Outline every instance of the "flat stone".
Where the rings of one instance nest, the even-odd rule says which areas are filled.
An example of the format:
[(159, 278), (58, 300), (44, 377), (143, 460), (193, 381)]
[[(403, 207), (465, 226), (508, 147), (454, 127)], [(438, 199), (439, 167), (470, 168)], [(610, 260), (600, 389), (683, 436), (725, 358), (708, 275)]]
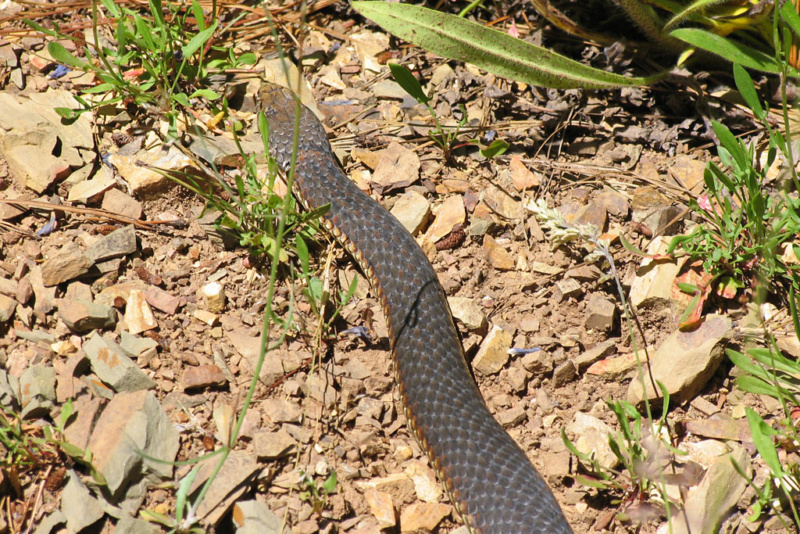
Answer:
[(17, 289), (17, 283), (10, 279), (2, 277), (0, 277), (0, 295), (11, 296), (16, 295)]
[(129, 333), (135, 335), (157, 328), (158, 324), (152, 311), (146, 300), (144, 293), (140, 290), (135, 289), (130, 291), (125, 308), (124, 321)]
[(284, 521), (270, 510), (267, 504), (260, 501), (253, 500), (249, 501), (239, 501), (234, 504), (232, 515), (232, 519), (237, 529), (235, 534), (277, 534), (288, 533), (288, 527), (282, 531), (284, 525)]
[(508, 169), (512, 183), (517, 191), (521, 192), (532, 190), (540, 186), (541, 180), (539, 176), (528, 168), (521, 160), (518, 155), (514, 154), (511, 158)]
[(401, 532), (406, 533), (410, 533), (422, 531), (432, 532), (439, 524), (442, 520), (450, 515), (452, 511), (452, 506), (441, 503), (414, 503), (404, 508), (400, 518)]
[(454, 318), (462, 323), (469, 330), (481, 330), (487, 327), (487, 318), (481, 306), (475, 299), (463, 297), (446, 297)]
[(101, 380), (117, 391), (129, 392), (152, 388), (156, 386), (155, 382), (143, 372), (136, 365), (117, 344), (94, 333), (90, 339), (84, 344), (84, 350), (91, 364), (93, 370)]
[(491, 210), (495, 215), (499, 215), (503, 219), (509, 221), (517, 221), (523, 219), (525, 211), (522, 204), (501, 188), (492, 185), (485, 189), (483, 196), (483, 201)]
[(80, 480), (79, 475), (72, 470), (69, 470), (68, 481), (61, 496), (61, 510), (66, 518), (67, 524), (67, 528), (72, 532), (80, 532), (101, 519), (104, 514), (104, 505), (96, 498), (92, 494), (89, 490)]
[(395, 526), (397, 522), (396, 511), (393, 504), (391, 495), (385, 492), (379, 491), (377, 489), (371, 488), (364, 492), (364, 497), (369, 507), (370, 511), (377, 521), (379, 529), (391, 528)]
[[(690, 400), (702, 389), (721, 363), (724, 356), (724, 345), (731, 334), (731, 320), (724, 316), (713, 314), (706, 316), (701, 325), (693, 331), (689, 332), (676, 331), (662, 342), (661, 346), (651, 355), (650, 370), (653, 381), (661, 381), (669, 393), (673, 402), (680, 403)], [(634, 404), (640, 403), (646, 395), (651, 402), (661, 399), (661, 391), (654, 391), (651, 380), (646, 381), (647, 389), (644, 394), (640, 380), (635, 380), (630, 383), (627, 395), (628, 401)]]
[(193, 316), (198, 320), (212, 327), (216, 325), (220, 317), (216, 314), (205, 310), (199, 309), (194, 312)]
[(132, 334), (124, 330), (121, 334), (119, 345), (126, 355), (133, 359), (139, 357), (144, 351), (158, 348), (158, 342), (148, 337), (140, 337)]
[(157, 287), (151, 286), (144, 291), (145, 298), (150, 305), (168, 315), (174, 315), (177, 311), (181, 304), (180, 298), (176, 297), (165, 291)]
[(513, 427), (523, 422), (527, 417), (527, 413), (523, 404), (519, 404), (506, 410), (499, 412), (496, 417), (498, 422), (505, 428)]
[(256, 433), (254, 439), (255, 449), (255, 453), (258, 458), (270, 460), (279, 458), (292, 453), (297, 443), (297, 442), (290, 434), (281, 428), (274, 432), (266, 431), (260, 431)]
[(170, 462), (174, 460), (180, 445), (178, 432), (161, 407), (158, 401), (151, 393), (144, 391), (117, 393), (103, 411), (97, 423), (88, 447), (93, 455), (92, 465), (104, 475), (112, 494), (116, 494), (130, 482), (144, 475), (152, 475), (159, 478), (170, 478), (174, 469)]
[(405, 474), (414, 482), (415, 491), (418, 498), (424, 502), (439, 502), (442, 494), (442, 490), (434, 472), (427, 464), (417, 460), (413, 460), (407, 464), (404, 470)]
[(407, 187), (418, 180), (421, 164), (417, 154), (399, 143), (392, 141), (387, 148), (380, 152), (378, 164), (371, 180), (384, 194), (394, 189)]
[(114, 534), (160, 534), (162, 531), (158, 525), (139, 518), (135, 518), (129, 515), (123, 515), (117, 522), (114, 527)]
[(591, 415), (581, 412), (576, 412), (571, 423), (566, 428), (575, 437), (572, 441), (579, 452), (588, 455), (592, 455), (604, 468), (613, 469), (619, 464), (619, 460), (614, 453), (609, 444), (609, 436), (613, 435), (612, 430), (606, 423)]
[(70, 242), (64, 246), (57, 252), (47, 258), (41, 266), (41, 275), (45, 287), (53, 286), (78, 277), (86, 273), (92, 265), (92, 261), (82, 252), (76, 243)]
[(132, 254), (137, 251), (136, 242), (136, 235), (133, 225), (127, 225), (104, 236), (91, 245), (84, 254), (94, 263), (99, 262), (118, 257)]
[[(221, 519), (240, 497), (249, 491), (255, 474), (259, 471), (261, 467), (254, 456), (243, 451), (235, 450), (230, 453), (215, 479), (204, 499), (197, 508), (197, 516), (209, 524), (215, 524)], [(189, 492), (191, 494), (207, 481), (212, 472), (216, 467), (216, 462), (204, 462)]]
[(181, 384), (185, 390), (210, 387), (220, 387), (227, 384), (227, 380), (219, 367), (212, 364), (207, 364), (194, 367), (187, 367), (184, 372), (181, 379)]
[(132, 192), (139, 198), (148, 198), (169, 188), (174, 183), (163, 174), (150, 169), (157, 168), (172, 171), (184, 171), (194, 168), (191, 158), (172, 146), (167, 147), (159, 144), (147, 144), (153, 148), (138, 152), (134, 155), (113, 154), (108, 157), (109, 163), (113, 165), (122, 177), (131, 187)]
[(56, 398), (55, 387), (55, 368), (35, 365), (26, 369), (19, 378), (20, 402), (22, 406), (22, 418), (34, 418), (47, 415), (54, 406), (54, 402)]
[(31, 298), (34, 294), (33, 285), (32, 287), (31, 277), (28, 275), (20, 279), (17, 285), (17, 290), (15, 294), (15, 297), (18, 303), (24, 306), (29, 302)]
[(135, 219), (140, 219), (143, 213), (142, 206), (138, 201), (118, 189), (114, 188), (107, 190), (103, 198), (102, 208), (113, 213), (129, 217)]
[[(69, 422), (65, 430), (64, 435), (67, 442), (81, 449), (87, 449), (95, 423), (99, 416), (104, 401), (96, 397), (88, 398), (88, 395), (81, 395), (74, 401), (75, 415)], [(70, 398), (75, 396), (73, 392)], [(59, 377), (60, 382), (63, 377)]]
[[(32, 290), (35, 296), (34, 311), (37, 317), (43, 318), (55, 308), (55, 287), (46, 287), (43, 275), (42, 266), (36, 265), (31, 271), (29, 275)], [(17, 313), (20, 313), (18, 309)]]
[(498, 270), (505, 271), (509, 271), (515, 269), (515, 261), (511, 254), (492, 237), (488, 234), (484, 234), (483, 247), (487, 258), (491, 266)]
[(424, 241), (431, 243), (436, 243), (452, 232), (457, 225), (463, 225), (466, 220), (466, 210), (462, 195), (452, 195), (447, 197), (441, 205), (435, 210), (435, 216), (433, 221), (424, 236)]
[(572, 361), (580, 368), (584, 368), (603, 358), (609, 356), (615, 352), (617, 343), (620, 338), (612, 338), (599, 343), (580, 354)]
[(113, 328), (116, 324), (116, 311), (111, 307), (89, 302), (62, 299), (58, 299), (58, 314), (61, 320), (73, 331), (77, 333), (85, 333), (97, 329), (108, 329)]
[(595, 201), (608, 213), (615, 216), (623, 219), (627, 217), (629, 209), (628, 201), (625, 196), (612, 189), (606, 189), (595, 197)]
[(602, 332), (606, 332), (613, 329), (617, 311), (616, 305), (615, 301), (600, 293), (592, 293), (589, 297), (586, 308), (585, 313), (584, 325), (587, 330), (593, 330)]
[(260, 405), (261, 412), (270, 420), (274, 423), (282, 423), (286, 422), (293, 423), (300, 423), (303, 413), (302, 409), (295, 403), (291, 401), (282, 399), (264, 399)]
[(423, 228), (430, 218), (431, 214), (430, 202), (422, 195), (415, 191), (408, 191), (399, 197), (392, 208), (391, 213), (395, 216), (411, 235), (416, 236)]
[(85, 202), (102, 194), (116, 185), (112, 171), (104, 166), (96, 176), (91, 179), (84, 180), (74, 184), (70, 189), (66, 199), (71, 202)]
[(473, 361), (473, 368), (477, 371), (484, 375), (496, 374), (506, 365), (509, 359), (508, 350), (512, 347), (514, 330), (506, 330), (495, 324), (484, 339)]

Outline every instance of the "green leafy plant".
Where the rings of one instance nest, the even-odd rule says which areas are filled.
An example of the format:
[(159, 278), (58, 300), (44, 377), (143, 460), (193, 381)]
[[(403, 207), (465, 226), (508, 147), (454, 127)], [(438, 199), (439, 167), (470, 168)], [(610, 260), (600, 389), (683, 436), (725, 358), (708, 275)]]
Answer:
[[(773, 336), (768, 334), (766, 347), (749, 347), (745, 353), (730, 349), (726, 351), (729, 358), (742, 373), (736, 379), (736, 386), (743, 391), (759, 395), (771, 396), (779, 401), (783, 411), (774, 428), (750, 407), (746, 407), (747, 420), (752, 438), (758, 452), (770, 471), (770, 475), (765, 483), (759, 486), (740, 467), (736, 466), (741, 476), (747, 479), (758, 495), (758, 500), (752, 507), (751, 521), (757, 520), (764, 511), (771, 508), (780, 510), (788, 507), (791, 511), (795, 526), (800, 529), (800, 516), (796, 503), (800, 495), (800, 465), (790, 460), (788, 456), (778, 454), (778, 448), (793, 451), (797, 449), (800, 442), (800, 433), (796, 424), (800, 401), (800, 362), (783, 354), (778, 347)], [(800, 320), (795, 293), (792, 289), (789, 296), (790, 310), (796, 337), (800, 338)], [(781, 500), (775, 497), (776, 492), (785, 498)]]
[(329, 495), (335, 493), (338, 480), (335, 470), (331, 470), (330, 474), (322, 483), (318, 483), (314, 478), (307, 473), (302, 473), (301, 486), (305, 488), (299, 495), (301, 499), (310, 503), (315, 513), (321, 514), (327, 504)]
[[(83, 109), (58, 108), (58, 112), (66, 118), (73, 118), (79, 113), (118, 102), (152, 106), (159, 112), (164, 113), (170, 122), (170, 132), (173, 137), (177, 135), (178, 111), (193, 108), (192, 99), (202, 98), (209, 102), (220, 100), (220, 94), (210, 88), (208, 78), (211, 73), (255, 62), (256, 58), (252, 53), (236, 55), (231, 47), (214, 46), (214, 35), (218, 28), (218, 20), (207, 21), (202, 8), (197, 0), (192, 1), (189, 9), (182, 3), (149, 0), (149, 16), (112, 0), (101, 0), (114, 29), (115, 43), (108, 46), (99, 45), (102, 41), (98, 28), (99, 8), (96, 1), (92, 2), (93, 43), (87, 43), (83, 46), (81, 58), (67, 50), (61, 43), (53, 41), (48, 44), (48, 51), (56, 61), (94, 74), (101, 83), (84, 91), (84, 96), (108, 94), (93, 103), (81, 96), (75, 96)], [(76, 39), (61, 31), (57, 24), (52, 30), (32, 21), (25, 21), (34, 29), (58, 39)], [(197, 33), (186, 30), (193, 26), (197, 28)]]
[(449, 160), (453, 150), (466, 144), (471, 144), (479, 146), (482, 155), (489, 158), (503, 154), (509, 147), (508, 143), (498, 138), (488, 146), (483, 146), (478, 139), (472, 139), (461, 145), (456, 145), (457, 138), (461, 129), (467, 124), (467, 112), (462, 104), (461, 108), (462, 118), (455, 128), (451, 130), (444, 127), (441, 123), (435, 111), (429, 103), (433, 100), (424, 91), (420, 83), (409, 69), (396, 63), (388, 63), (394, 78), (401, 87), (419, 103), (425, 106), (430, 113), (435, 125), (429, 134), (430, 138), (442, 149), (445, 160)]
[(581, 453), (568, 438), (564, 429), (562, 429), (562, 439), (568, 450), (578, 458), (590, 476), (579, 474), (576, 478), (583, 485), (606, 491), (616, 491), (621, 493), (622, 497), (611, 502), (618, 505), (630, 500), (653, 499), (666, 505), (667, 494), (661, 477), (666, 463), (674, 454), (683, 454), (670, 445), (670, 431), (667, 421), (669, 394), (664, 385), (658, 382), (664, 402), (661, 418), (654, 420), (643, 417), (633, 405), (625, 401), (615, 401), (606, 403), (615, 416), (620, 430), (616, 434), (608, 436), (608, 444), (622, 469), (615, 469), (600, 463), (594, 454)]
[[(691, 258), (702, 259), (704, 268), (712, 277), (718, 294), (731, 298), (740, 287), (756, 292), (773, 288), (776, 278), (784, 285), (793, 281), (798, 267), (782, 260), (780, 250), (791, 243), (800, 229), (800, 218), (797, 213), (798, 200), (778, 190), (770, 190), (767, 185), (767, 173), (779, 156), (790, 158), (787, 141), (784, 134), (770, 124), (766, 111), (758, 99), (753, 82), (746, 70), (738, 65), (734, 65), (734, 75), (738, 90), (768, 134), (768, 144), (765, 161), (761, 164), (756, 144), (746, 144), (734, 136), (728, 128), (716, 121), (711, 124), (719, 140), (718, 155), (722, 165), (709, 161), (704, 174), (707, 193), (691, 200), (688, 206), (703, 219), (704, 224), (697, 225), (690, 234), (673, 238), (668, 249), (669, 254), (679, 249), (689, 254)], [(790, 165), (793, 181), (797, 180), (793, 165)]]

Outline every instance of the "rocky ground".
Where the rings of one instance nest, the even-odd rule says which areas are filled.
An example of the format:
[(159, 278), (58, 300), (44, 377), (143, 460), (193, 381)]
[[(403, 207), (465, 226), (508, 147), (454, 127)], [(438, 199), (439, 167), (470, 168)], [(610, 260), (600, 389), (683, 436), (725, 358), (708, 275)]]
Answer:
[[(415, 51), (399, 51), (386, 34), (340, 6), (314, 13), (304, 47), (311, 98), (350, 177), (402, 221), (429, 255), (445, 289), (479, 385), (491, 410), (549, 482), (576, 532), (666, 532), (664, 505), (619, 478), (617, 490), (602, 491), (580, 484), (581, 467), (562, 442), (563, 429), (577, 448), (609, 466), (617, 464), (607, 441), (620, 427), (607, 401), (656, 399), (651, 386), (642, 386), (638, 364), (648, 351), (652, 376), (665, 384), (672, 398), (668, 419), (672, 444), (687, 455), (647, 449), (654, 480), (666, 476), (670, 497), (687, 512), (670, 511), (675, 533), (724, 520), (725, 532), (784, 531), (778, 517), (766, 515), (753, 524), (745, 518), (756, 494), (730, 465), (732, 457), (762, 484), (767, 474), (748, 433), (743, 407), (754, 406), (763, 414), (780, 413), (780, 405), (736, 390), (722, 347), (735, 346), (762, 313), (781, 331), (789, 325), (785, 311), (768, 304), (759, 309), (727, 301), (711, 301), (699, 328), (679, 332), (676, 323), (691, 299), (677, 289), (676, 281), (703, 280), (697, 265), (663, 256), (670, 238), (696, 225), (686, 201), (702, 193), (705, 162), (714, 157), (706, 122), (697, 109), (697, 93), (676, 85), (608, 92), (544, 91)], [(0, 275), (0, 398), (6, 410), (4, 429), (19, 427), (37, 454), (31, 466), (11, 467), (15, 452), (7, 446), (0, 474), (1, 532), (158, 532), (170, 529), (145, 520), (142, 510), (176, 518), (176, 489), (195, 465), (163, 463), (197, 459), (227, 443), (256, 367), (268, 285), (263, 264), (238, 245), (226, 246), (200, 198), (150, 168), (190, 171), (199, 176), (236, 152), (231, 136), (209, 127), (204, 140), (164, 145), (162, 123), (149, 117), (83, 115), (67, 125), (53, 108), (76, 105), (73, 96), (97, 81), (79, 70), (55, 78), (45, 38), (23, 30), (19, 20), (32, 8), (14, 3), (0, 44), (0, 217), (2, 221)], [(268, 353), (235, 446), (194, 513), (208, 531), (277, 532), (464, 532), (462, 525), (407, 428), (393, 382), (383, 310), (350, 257), (323, 235), (312, 247), (312, 269), (334, 296), (358, 277), (357, 292), (329, 325), (334, 300), (321, 321), (297, 281), (282, 267), (272, 307), (281, 321), (294, 320), (278, 347)], [(512, 145), (506, 154), (488, 160), (472, 147), (459, 148), (449, 162), (428, 139), (431, 117), (390, 78), (384, 60), (389, 50), (421, 74), (439, 117), (454, 125), (464, 104), (468, 122), (461, 140), (498, 136)], [(584, 262), (592, 247), (580, 241), (555, 247), (546, 225), (534, 216), (540, 198), (571, 224), (594, 224), (609, 242), (619, 278), (641, 326), (631, 335), (609, 266)], [(239, 75), (244, 96), (230, 116), (251, 126), (261, 78), (275, 79), (276, 60), (266, 59)], [(704, 105), (738, 124), (747, 115), (734, 106), (705, 94)], [(218, 457), (204, 461), (188, 493), (195, 499)], [(41, 440), (45, 425), (65, 426), (58, 438), (72, 448)], [(644, 259), (622, 247), (620, 237), (656, 256)], [(264, 37), (242, 45), (260, 53), (271, 48)], [(798, 356), (796, 339), (788, 332), (778, 343)], [(248, 150), (259, 150), (252, 128), (244, 137)], [(278, 340), (283, 330), (273, 325), (269, 339)]]

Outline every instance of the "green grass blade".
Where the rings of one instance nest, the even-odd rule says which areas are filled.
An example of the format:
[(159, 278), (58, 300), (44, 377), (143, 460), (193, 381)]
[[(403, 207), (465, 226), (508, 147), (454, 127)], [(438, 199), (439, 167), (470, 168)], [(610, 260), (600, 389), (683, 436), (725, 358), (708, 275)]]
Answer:
[(431, 100), (424, 92), (420, 83), (409, 69), (402, 65), (394, 63), (389, 63), (390, 70), (396, 82), (410, 95), (420, 103), (423, 104), (430, 102)]
[(754, 111), (756, 118), (763, 120), (765, 117), (765, 111), (759, 99), (751, 77), (743, 67), (737, 63), (733, 67), (735, 83), (739, 92), (742, 96), (749, 107)]
[(793, 2), (785, 2), (780, 10), (780, 16), (787, 24), (796, 35), (800, 36), (800, 14), (797, 13), (796, 8)]
[(760, 415), (749, 407), (746, 407), (746, 414), (752, 438), (756, 448), (766, 464), (771, 469), (774, 476), (779, 476), (784, 474), (776, 449), (771, 436), (775, 435), (775, 430), (771, 427), (762, 419)]
[(88, 63), (81, 60), (68, 51), (64, 46), (57, 42), (51, 41), (48, 45), (48, 51), (54, 60), (60, 63), (85, 70), (92, 70), (91, 65)]
[(672, 31), (670, 35), (707, 52), (717, 55), (733, 63), (737, 63), (745, 67), (764, 72), (779, 73), (780, 68), (775, 59), (760, 51), (743, 44), (712, 33), (701, 29), (693, 28), (683, 28)]
[(448, 58), (468, 62), (497, 75), (535, 85), (556, 88), (610, 88), (637, 85), (649, 85), (662, 76), (642, 77), (627, 77), (592, 68), (516, 38), (496, 29), (488, 28), (455, 16), (408, 4), (360, 1), (350, 3), (356, 11), (377, 23), (391, 33), (416, 45)]
[(670, 30), (674, 27), (686, 21), (690, 17), (707, 6), (723, 2), (725, 0), (698, 0), (684, 8), (684, 9), (677, 13), (665, 24), (664, 29), (665, 32)]
[(215, 31), (217, 27), (217, 21), (213, 21), (215, 22), (210, 26), (193, 37), (182, 49), (183, 55), (188, 58), (194, 54), (199, 48), (205, 44)]

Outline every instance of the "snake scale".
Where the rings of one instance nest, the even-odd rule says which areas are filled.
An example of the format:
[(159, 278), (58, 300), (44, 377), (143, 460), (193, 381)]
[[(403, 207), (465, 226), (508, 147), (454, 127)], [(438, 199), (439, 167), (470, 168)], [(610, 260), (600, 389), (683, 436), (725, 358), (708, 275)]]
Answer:
[[(330, 208), (323, 218), (324, 227), (353, 255), (381, 299), (388, 320), (396, 378), (410, 428), (438, 474), (456, 509), (472, 532), (485, 534), (508, 533), (572, 533), (551, 491), (520, 448), (495, 420), (487, 408), (466, 364), (461, 343), (443, 291), (428, 259), (413, 238), (397, 220), (346, 177), (334, 157), (324, 129), (313, 113), (303, 106), (301, 112), (293, 191), (307, 210), (330, 204)], [(283, 170), (288, 171), (291, 162), (296, 105), (293, 94), (280, 86), (269, 84), (260, 93), (261, 104), (269, 124), (269, 152)]]

